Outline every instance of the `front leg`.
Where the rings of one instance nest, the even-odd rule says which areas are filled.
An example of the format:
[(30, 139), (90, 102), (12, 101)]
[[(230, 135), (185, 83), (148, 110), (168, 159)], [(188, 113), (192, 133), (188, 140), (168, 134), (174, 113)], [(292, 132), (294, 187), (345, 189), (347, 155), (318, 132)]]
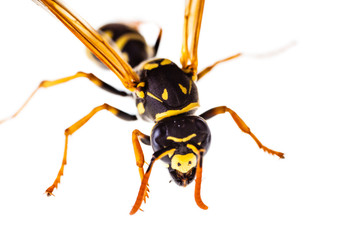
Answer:
[[(138, 130), (137, 129), (132, 132), (132, 142), (133, 144), (135, 157), (136, 161), (136, 165), (137, 165), (139, 169), (139, 173), (141, 181), (143, 180), (144, 176), (144, 171), (143, 167), (145, 160), (144, 162), (144, 157), (143, 153), (139, 140), (148, 145), (150, 145), (150, 138), (149, 136), (144, 134)], [(149, 185), (147, 184), (145, 193), (143, 201), (146, 203), (146, 198), (149, 198), (148, 191), (149, 193)]]
[(228, 112), (232, 117), (238, 126), (243, 132), (248, 134), (254, 139), (258, 146), (266, 152), (276, 155), (281, 158), (284, 158), (284, 153), (275, 151), (264, 146), (250, 130), (250, 129), (240, 117), (231, 109), (225, 106), (219, 106), (221, 107), (216, 107), (211, 109), (200, 115), (200, 117), (205, 118), (203, 119), (207, 120), (219, 114), (222, 114)]

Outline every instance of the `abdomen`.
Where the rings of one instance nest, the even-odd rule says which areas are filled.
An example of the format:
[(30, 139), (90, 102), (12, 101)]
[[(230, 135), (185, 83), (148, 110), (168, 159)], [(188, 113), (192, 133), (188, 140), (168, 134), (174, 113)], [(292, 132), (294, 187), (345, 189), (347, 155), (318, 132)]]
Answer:
[[(98, 30), (101, 35), (106, 39), (112, 41), (111, 45), (119, 51), (122, 55), (123, 59), (127, 61), (133, 68), (150, 57), (152, 57), (152, 53), (150, 53), (150, 49), (147, 44), (144, 38), (136, 29), (124, 24), (118, 23), (111, 23), (103, 26)], [(104, 66), (95, 56), (90, 53), (92, 58), (93, 58), (97, 61)]]

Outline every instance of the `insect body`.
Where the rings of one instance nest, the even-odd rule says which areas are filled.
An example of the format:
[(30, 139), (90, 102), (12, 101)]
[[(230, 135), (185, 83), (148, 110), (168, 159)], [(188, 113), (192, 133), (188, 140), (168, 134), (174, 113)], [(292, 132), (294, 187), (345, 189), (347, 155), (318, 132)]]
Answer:
[(139, 114), (145, 120), (156, 121), (156, 122), (164, 118), (184, 113), (193, 113), (199, 106), (199, 101), (197, 89), (195, 82), (191, 78), (174, 63), (167, 59), (156, 59), (143, 63), (137, 72), (140, 78), (140, 82), (137, 86), (136, 93), (136, 103)]
[[(160, 43), (162, 32), (161, 28), (158, 37), (153, 47), (150, 47), (147, 43), (145, 39), (138, 30), (137, 27), (141, 23), (135, 24), (137, 23), (131, 24), (135, 26), (130, 26), (129, 24), (117, 23), (111, 23), (100, 27), (98, 31), (104, 39), (112, 45), (114, 49), (116, 49), (120, 52), (122, 57), (129, 63), (131, 67), (135, 67), (144, 61), (156, 55)], [(101, 66), (106, 67), (97, 57), (88, 50), (90, 57), (95, 59)]]
[[(197, 70), (197, 48), (204, 4), (204, 0), (186, 0), (184, 23), (183, 40), (180, 60), (182, 67), (178, 67), (175, 63), (166, 58), (152, 59), (147, 59), (156, 53), (161, 37), (161, 30), (154, 46), (149, 48), (140, 34), (135, 30), (123, 24), (114, 24), (106, 25), (100, 29), (100, 34), (57, 0), (36, 0), (51, 12), (85, 44), (95, 57), (116, 74), (127, 89), (131, 91), (136, 100), (136, 107), (140, 117), (155, 124), (149, 136), (136, 129), (132, 131), (132, 140), (136, 162), (139, 172), (141, 183), (137, 198), (130, 214), (136, 213), (148, 196), (148, 183), (152, 168), (155, 162), (160, 159), (166, 163), (170, 174), (176, 184), (186, 186), (195, 179), (195, 201), (200, 208), (207, 209), (200, 196), (203, 159), (210, 145), (211, 134), (206, 121), (219, 114), (229, 113), (233, 120), (242, 131), (251, 136), (260, 148), (269, 153), (284, 158), (283, 153), (275, 151), (264, 146), (250, 130), (243, 120), (231, 109), (225, 106), (215, 107), (199, 115), (194, 115), (199, 105), (199, 98), (196, 83), (217, 64), (242, 55), (238, 54), (219, 61), (199, 72)], [(130, 121), (137, 120), (136, 116), (122, 111), (106, 103), (95, 108), (85, 116), (65, 130), (65, 149), (61, 167), (55, 180), (45, 192), (50, 196), (59, 183), (67, 161), (67, 149), (69, 136), (73, 134), (95, 115), (98, 111), (105, 110), (124, 120)], [(21, 108), (10, 118), (15, 117), (28, 102), (38, 89), (50, 87), (67, 82), (80, 77), (84, 77), (105, 90), (121, 96), (132, 96), (127, 92), (112, 87), (90, 73), (79, 72), (71, 76), (52, 81), (43, 81)], [(140, 143), (152, 146), (154, 153), (147, 168), (144, 172), (144, 157)]]

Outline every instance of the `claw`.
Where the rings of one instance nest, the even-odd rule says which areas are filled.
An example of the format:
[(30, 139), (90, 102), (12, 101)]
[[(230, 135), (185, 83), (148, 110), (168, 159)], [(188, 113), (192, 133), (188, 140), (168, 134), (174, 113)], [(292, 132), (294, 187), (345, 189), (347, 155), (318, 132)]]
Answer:
[(264, 146), (261, 146), (262, 149), (266, 152), (273, 155), (277, 155), (278, 157), (282, 159), (285, 158), (284, 155), (284, 153), (275, 151)]
[(54, 189), (54, 187), (52, 186), (50, 187), (46, 190), (44, 194), (45, 194), (49, 197), (52, 196), (56, 196), (52, 193)]
[(149, 188), (149, 184), (147, 184), (147, 186), (143, 200), (144, 203), (146, 203), (146, 198), (149, 198), (149, 194), (148, 193), (150, 192)]
[(47, 197), (54, 196), (55, 198), (55, 195), (51, 192), (45, 191), (47, 192), (43, 193), (47, 195)]

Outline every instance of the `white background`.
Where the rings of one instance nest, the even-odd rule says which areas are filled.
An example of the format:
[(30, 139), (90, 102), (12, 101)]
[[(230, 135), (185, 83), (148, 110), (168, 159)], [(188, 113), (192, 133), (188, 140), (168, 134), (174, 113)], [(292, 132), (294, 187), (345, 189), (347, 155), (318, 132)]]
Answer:
[[(170, 177), (161, 163), (155, 164), (150, 181), (150, 199), (142, 207), (145, 211), (132, 216), (127, 215), (136, 198), (140, 182), (131, 144), (131, 131), (136, 128), (150, 134), (152, 124), (140, 122), (124, 122), (103, 111), (69, 139), (68, 163), (61, 183), (51, 199), (42, 194), (54, 179), (61, 164), (64, 142), (63, 131), (93, 108), (105, 102), (130, 113), (135, 113), (134, 103), (129, 99), (113, 96), (99, 89), (83, 78), (54, 88), (39, 91), (24, 111), (15, 119), (0, 126), (0, 239), (189, 239), (214, 237), (224, 239), (360, 239), (360, 208), (359, 105), (360, 22), (357, 1), (309, 1), (254, 0), (249, 1), (208, 1), (205, 6), (199, 51), (199, 69), (203, 68), (215, 61), (241, 51), (248, 53), (265, 53), (296, 41), (297, 45), (278, 55), (262, 59), (243, 57), (218, 67), (198, 83), (201, 105), (200, 113), (212, 107), (226, 105), (235, 110), (244, 120), (264, 145), (286, 153), (286, 159), (281, 160), (260, 150), (251, 138), (239, 130), (228, 115), (219, 116), (208, 122), (212, 132), (212, 145), (204, 161), (202, 199), (210, 207), (206, 212), (197, 207), (193, 198), (194, 184), (182, 189), (169, 182)], [(83, 45), (54, 18), (29, 0), (2, 2), (0, 10), (1, 36), (0, 118), (9, 116), (22, 104), (42, 79), (54, 79), (72, 74), (79, 70), (92, 72), (109, 83), (123, 89), (119, 80), (110, 72), (103, 71), (86, 58)], [(184, 4), (182, 0), (109, 0), (95, 1), (73, 0), (66, 3), (95, 27), (116, 20), (142, 20), (156, 22), (163, 27), (164, 33), (158, 56), (169, 58), (178, 63), (180, 52)], [(152, 152), (149, 147), (143, 146), (148, 161)]]

